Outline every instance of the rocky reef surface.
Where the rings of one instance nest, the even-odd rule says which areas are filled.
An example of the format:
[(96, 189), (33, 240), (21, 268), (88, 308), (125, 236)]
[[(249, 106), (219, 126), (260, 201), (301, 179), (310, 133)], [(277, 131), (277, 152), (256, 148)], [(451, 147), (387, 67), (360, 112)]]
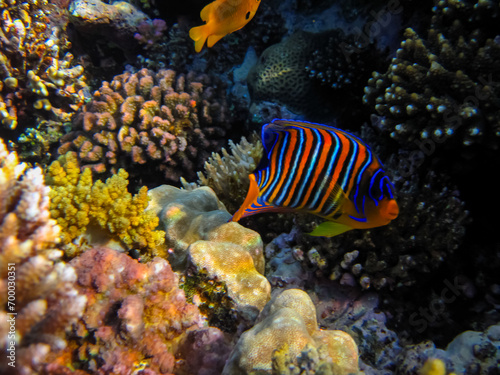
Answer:
[[(199, 375), (265, 374), (274, 375), (337, 374), (395, 375), (498, 374), (500, 366), (500, 247), (494, 217), (500, 206), (492, 176), (499, 168), (500, 3), (490, 0), (381, 1), (271, 0), (262, 3), (251, 22), (196, 54), (188, 29), (199, 25), (203, 1), (0, 0), (0, 343), (0, 373), (26, 375), (36, 374)], [(323, 219), (297, 212), (264, 213), (234, 222), (230, 219), (246, 198), (250, 175), (266, 156), (259, 133), (263, 124), (277, 118), (322, 122), (349, 131), (369, 144), (393, 182), (400, 211), (398, 219), (383, 227), (351, 231), (332, 238), (308, 236)]]

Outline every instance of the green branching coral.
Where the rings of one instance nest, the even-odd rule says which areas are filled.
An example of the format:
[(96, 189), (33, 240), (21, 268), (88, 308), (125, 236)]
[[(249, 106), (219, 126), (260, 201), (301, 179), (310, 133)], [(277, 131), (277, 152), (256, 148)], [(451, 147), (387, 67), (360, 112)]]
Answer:
[(157, 255), (162, 251), (165, 233), (159, 230), (155, 230), (158, 224), (158, 219), (154, 213), (146, 210), (149, 200), (146, 187), (142, 187), (137, 194), (133, 196), (127, 191), (128, 175), (126, 171), (122, 169), (104, 183), (100, 180), (93, 182), (92, 172), (88, 167), (81, 173), (75, 153), (68, 153), (52, 163), (49, 167), (47, 173), (47, 184), (51, 187), (50, 196), (50, 212), (52, 217), (56, 219), (62, 230), (61, 237), (62, 242), (66, 247), (67, 256), (73, 256), (75, 250), (71, 244), (75, 239), (84, 237), (93, 242), (100, 241), (99, 237), (117, 240), (127, 249), (139, 249), (150, 254)]

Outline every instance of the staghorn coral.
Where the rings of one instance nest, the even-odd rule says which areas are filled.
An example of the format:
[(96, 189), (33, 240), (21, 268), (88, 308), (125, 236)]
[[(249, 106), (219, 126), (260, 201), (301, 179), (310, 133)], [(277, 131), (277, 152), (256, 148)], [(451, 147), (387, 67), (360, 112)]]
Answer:
[(150, 255), (163, 254), (164, 231), (155, 230), (158, 224), (158, 219), (152, 211), (146, 211), (149, 200), (146, 187), (141, 188), (139, 192), (133, 196), (127, 191), (128, 175), (124, 170), (119, 170), (117, 175), (112, 176), (104, 183), (99, 180), (93, 182), (92, 171), (88, 168), (81, 172), (76, 155), (72, 153), (67, 153), (49, 166), (47, 173), (47, 183), (51, 187), (50, 194), (51, 199), (50, 210), (51, 216), (56, 219), (62, 230), (61, 239), (66, 248), (67, 256), (73, 256), (75, 252), (83, 250), (81, 246), (75, 245), (75, 240), (85, 237), (89, 243), (100, 243), (103, 239), (108, 242), (110, 238), (118, 241), (126, 250), (138, 249)]
[(0, 360), (0, 373), (11, 373), (14, 369), (23, 374), (38, 374), (42, 371), (44, 363), (67, 347), (66, 333), (81, 315), (86, 304), (86, 297), (78, 293), (75, 287), (76, 275), (74, 268), (59, 260), (64, 253), (56, 249), (59, 233), (59, 228), (49, 215), (49, 189), (44, 184), (41, 168), (26, 169), (26, 163), (19, 164), (16, 152), (8, 153), (2, 140), (0, 138), (0, 265), (0, 346), (4, 354)]
[(56, 6), (46, 0), (38, 1), (31, 0), (17, 1), (0, 3), (0, 9), (2, 21), (0, 31), (0, 117), (1, 127), (5, 129), (12, 138), (31, 125), (35, 119), (46, 119), (62, 123), (70, 121), (75, 112), (83, 105), (85, 99), (86, 81), (83, 67), (74, 63), (73, 55), (68, 52), (71, 45), (63, 31), (63, 26), (55, 18)]
[(206, 186), (191, 191), (181, 190), (172, 186), (163, 185), (150, 190), (151, 201), (148, 208), (160, 218), (160, 226), (166, 232), (166, 244), (170, 247), (168, 258), (174, 269), (180, 270), (185, 273), (184, 288), (191, 299), (199, 301), (200, 309), (208, 316), (210, 323), (229, 331), (233, 331), (238, 323), (246, 324), (253, 321), (270, 297), (270, 286), (263, 274), (265, 268), (262, 241), (257, 233), (233, 222), (228, 223), (229, 215), (212, 190)]
[(364, 102), (370, 105), (380, 116), (379, 127), (406, 147), (416, 148), (429, 143), (438, 144), (445, 143), (447, 148), (457, 147), (458, 149), (475, 144), (481, 144), (497, 149), (500, 132), (500, 103), (498, 99), (500, 92), (498, 83), (500, 79), (500, 48), (496, 23), (500, 12), (499, 3), (492, 1), (453, 1), (443, 0), (437, 2), (433, 10), (434, 15), (426, 38), (420, 36), (412, 29), (405, 29), (405, 38), (385, 73), (374, 72), (365, 89)]
[(250, 137), (250, 142), (244, 136), (238, 144), (229, 139), (230, 155), (223, 147), (220, 153), (212, 153), (212, 155), (205, 163), (205, 172), (197, 172), (198, 178), (197, 183), (189, 183), (181, 176), (181, 183), (185, 189), (192, 190), (200, 186), (208, 186), (215, 192), (218, 198), (222, 201), (229, 212), (235, 212), (240, 206), (244, 200), (248, 190), (249, 182), (248, 175), (253, 172), (262, 156), (263, 150), (262, 144), (257, 134), (253, 133)]
[[(296, 360), (307, 362), (306, 355), (299, 357), (302, 351), (310, 352), (315, 350), (321, 352), (323, 371), (327, 367), (334, 369), (334, 373), (347, 375), (358, 371), (358, 349), (353, 339), (346, 332), (335, 330), (320, 330), (317, 324), (315, 307), (309, 296), (304, 291), (297, 289), (289, 289), (274, 295), (259, 316), (257, 324), (241, 336), (232, 352), (224, 369), (223, 373), (232, 375), (257, 373), (261, 374), (286, 373), (288, 363), (297, 364)], [(316, 362), (312, 360), (309, 364)], [(300, 368), (301, 364), (295, 366)]]
[(64, 154), (71, 150), (76, 151), (82, 167), (90, 167), (97, 173), (115, 173), (121, 167), (125, 167), (133, 175), (138, 174), (144, 178), (148, 179), (148, 172), (152, 174), (162, 173), (170, 182), (177, 182), (181, 174), (189, 178), (208, 156), (211, 151), (215, 151), (221, 146), (225, 133), (227, 110), (222, 85), (212, 87), (207, 76), (196, 76), (192, 73), (177, 75), (173, 70), (160, 70), (156, 73), (145, 68), (135, 73), (125, 73), (114, 78), (111, 83), (104, 82), (101, 88), (94, 93), (94, 98), (77, 118), (74, 124), (75, 130), (63, 138), (59, 153)]
[[(132, 373), (140, 362), (149, 374), (171, 373), (184, 361), (190, 362), (190, 357), (175, 358), (179, 348), (187, 338), (187, 333), (202, 328), (203, 320), (196, 306), (186, 302), (185, 294), (178, 286), (178, 278), (166, 260), (157, 257), (147, 264), (142, 264), (125, 254), (107, 248), (95, 248), (85, 252), (70, 262), (77, 272), (79, 292), (87, 297), (89, 302), (83, 316), (79, 321), (76, 329), (75, 346), (68, 347), (66, 360), (71, 360), (70, 353), (75, 362), (73, 366), (84, 369), (90, 373), (105, 374), (110, 373), (123, 375)], [(60, 363), (53, 363), (53, 369), (57, 368)]]

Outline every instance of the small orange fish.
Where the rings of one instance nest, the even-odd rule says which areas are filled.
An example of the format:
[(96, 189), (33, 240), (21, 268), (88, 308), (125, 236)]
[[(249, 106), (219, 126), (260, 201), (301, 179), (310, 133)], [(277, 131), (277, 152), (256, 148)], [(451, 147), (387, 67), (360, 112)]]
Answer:
[(225, 36), (244, 27), (254, 16), (260, 4), (260, 0), (215, 0), (203, 8), (200, 14), (202, 19), (207, 24), (190, 29), (189, 35), (195, 42), (195, 48), (196, 52), (200, 52), (206, 41), (209, 48)]

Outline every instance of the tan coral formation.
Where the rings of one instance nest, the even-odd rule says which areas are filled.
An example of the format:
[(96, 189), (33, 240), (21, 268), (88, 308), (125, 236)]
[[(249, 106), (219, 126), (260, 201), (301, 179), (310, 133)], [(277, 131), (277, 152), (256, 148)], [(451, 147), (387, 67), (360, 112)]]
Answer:
[[(263, 275), (264, 269), (263, 243), (258, 233), (243, 227), (237, 223), (227, 221), (232, 217), (226, 210), (213, 191), (206, 186), (191, 191), (183, 190), (168, 185), (164, 185), (148, 191), (151, 199), (148, 209), (157, 214), (160, 219), (160, 228), (166, 232), (166, 244), (171, 248), (169, 252), (169, 261), (175, 269), (187, 269), (190, 273), (186, 280), (186, 286), (190, 295), (196, 294), (201, 295), (201, 302), (209, 304), (210, 294), (222, 292), (230, 301), (223, 309), (233, 309), (249, 320), (253, 320), (270, 298), (270, 284)], [(214, 283), (224, 283), (223, 287), (214, 287)]]
[(320, 330), (317, 323), (315, 306), (309, 296), (304, 291), (297, 289), (288, 289), (274, 296), (261, 313), (255, 326), (243, 334), (233, 350), (223, 371), (223, 375), (273, 374), (273, 363), (276, 371), (277, 362), (276, 357), (287, 357), (281, 363), (289, 362), (297, 367), (297, 359), (304, 350), (313, 349), (329, 353), (323, 360), (324, 365), (329, 364), (336, 374), (345, 375), (358, 372), (358, 349), (353, 339), (346, 332), (334, 330)]
[(69, 51), (71, 44), (58, 25), (51, 19), (56, 11), (55, 5), (46, 0), (37, 1), (33, 0), (18, 1), (14, 0), (8, 3), (0, 2), (1, 20), (0, 35), (1, 39), (0, 64), (0, 122), (5, 128), (14, 129), (20, 124), (25, 127), (28, 112), (35, 112), (37, 116), (63, 122), (70, 120), (78, 108), (83, 104), (85, 97), (86, 79), (83, 66), (75, 64), (73, 55)]
[(142, 69), (133, 73), (128, 72), (114, 77), (111, 82), (105, 82), (93, 95), (93, 100), (86, 105), (83, 112), (75, 119), (73, 131), (63, 137), (58, 153), (64, 154), (70, 151), (76, 151), (80, 164), (84, 167), (91, 167), (95, 173), (115, 173), (120, 168), (125, 168), (130, 173), (150, 174), (159, 172), (172, 181), (178, 181), (180, 175), (190, 176), (198, 166), (202, 164), (211, 151), (217, 150), (224, 139), (225, 133), (227, 109), (222, 84), (216, 84), (206, 75), (197, 75), (192, 72), (185, 74), (177, 74), (174, 70), (161, 69), (156, 72), (148, 69)]
[[(79, 294), (75, 288), (76, 274), (74, 268), (59, 260), (64, 253), (55, 249), (60, 231), (54, 220), (50, 219), (48, 187), (44, 186), (44, 179), (40, 168), (27, 169), (26, 163), (19, 163), (16, 153), (8, 153), (5, 144), (0, 139), (0, 262), (2, 266), (0, 272), (0, 346), (4, 354), (14, 346), (15, 365), (21, 374), (39, 374), (45, 361), (68, 346), (65, 334), (82, 314), (86, 304), (86, 297)], [(0, 373), (8, 373), (11, 367), (7, 367), (7, 356), (0, 358)]]

